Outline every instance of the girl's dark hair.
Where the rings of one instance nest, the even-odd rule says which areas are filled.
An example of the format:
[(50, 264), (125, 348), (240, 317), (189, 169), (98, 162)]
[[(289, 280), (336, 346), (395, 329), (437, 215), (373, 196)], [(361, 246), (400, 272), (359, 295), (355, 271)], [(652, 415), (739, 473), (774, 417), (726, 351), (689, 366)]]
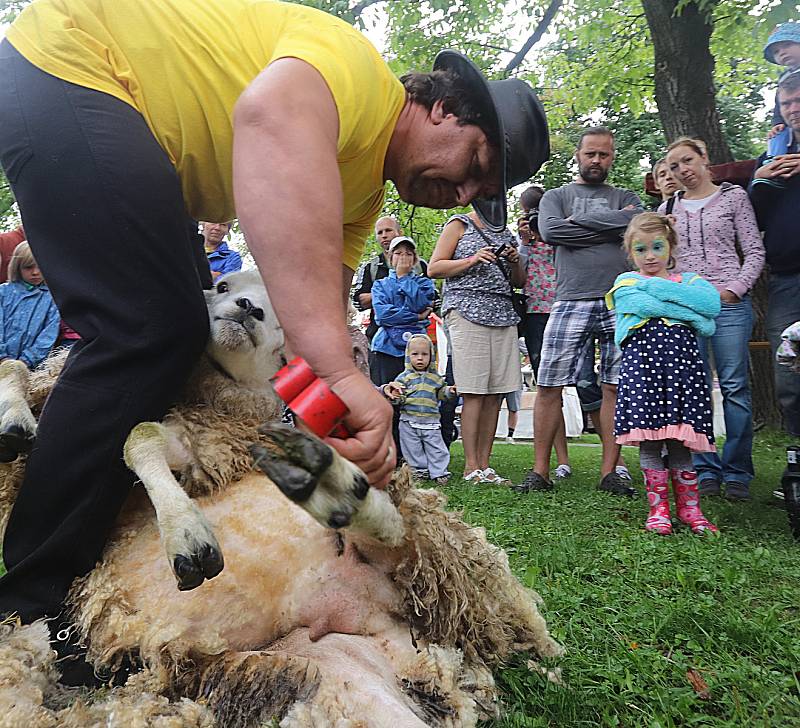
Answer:
[(399, 78), (412, 101), (421, 105), (430, 111), (437, 102), (441, 101), (444, 113), (455, 115), (461, 125), (471, 124), (479, 126), (492, 144), (497, 145), (498, 131), (493, 121), (493, 110), (487, 106), (488, 101), (475, 92), (474, 87), (456, 74), (449, 71), (438, 70), (426, 73), (409, 72)]
[(541, 199), (544, 194), (544, 190), (541, 186), (533, 185), (525, 189), (520, 196), (520, 203), (521, 207), (527, 210), (531, 210), (538, 209)]

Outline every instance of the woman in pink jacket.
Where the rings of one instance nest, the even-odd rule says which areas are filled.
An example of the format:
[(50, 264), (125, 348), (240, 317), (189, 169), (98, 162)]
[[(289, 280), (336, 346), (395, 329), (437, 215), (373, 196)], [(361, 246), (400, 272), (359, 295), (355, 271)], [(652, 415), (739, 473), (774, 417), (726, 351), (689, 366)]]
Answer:
[[(715, 453), (703, 453), (693, 457), (703, 495), (719, 495), (724, 484), (726, 498), (733, 500), (750, 500), (749, 484), (754, 476), (752, 457), (752, 411), (749, 378), (749, 343), (753, 322), (753, 312), (749, 294), (763, 268), (765, 252), (753, 209), (745, 190), (729, 183), (714, 184), (705, 145), (701, 140), (682, 138), (668, 146), (667, 163), (674, 177), (684, 189), (677, 192), (673, 199), (660, 205), (659, 212), (672, 211), (681, 243), (678, 249), (678, 266), (680, 270), (696, 272), (714, 284), (720, 293), (722, 308), (716, 320), (716, 334), (699, 341), (701, 354), (710, 381), (709, 346), (712, 351), (722, 396), (727, 438), (721, 458)], [(742, 260), (736, 250), (737, 241), (742, 253)]]

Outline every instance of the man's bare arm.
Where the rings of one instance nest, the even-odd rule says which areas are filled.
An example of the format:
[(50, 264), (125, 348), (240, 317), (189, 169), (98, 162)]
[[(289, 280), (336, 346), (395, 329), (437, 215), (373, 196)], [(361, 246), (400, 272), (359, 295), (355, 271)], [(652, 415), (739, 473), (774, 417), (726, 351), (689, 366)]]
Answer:
[[(353, 364), (351, 342), (346, 330), (343, 297), (342, 251), (343, 196), (336, 156), (339, 126), (338, 114), (332, 94), (318, 70), (298, 59), (289, 58), (276, 61), (261, 73), (241, 96), (234, 111), (234, 189), (238, 217), (292, 351), (306, 359), (313, 370), (341, 396), (351, 413), (347, 424), (358, 436), (335, 444), (342, 454), (361, 466), (375, 485), (385, 483), (395, 461), (385, 458), (390, 442), (391, 408)], [(308, 215), (313, 190), (314, 215)]]

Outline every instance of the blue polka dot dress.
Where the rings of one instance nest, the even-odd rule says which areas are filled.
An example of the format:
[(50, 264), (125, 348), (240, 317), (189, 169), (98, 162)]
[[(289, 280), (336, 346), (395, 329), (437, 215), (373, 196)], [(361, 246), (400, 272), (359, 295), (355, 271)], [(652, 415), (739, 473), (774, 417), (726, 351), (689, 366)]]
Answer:
[(698, 452), (714, 451), (713, 423), (710, 394), (698, 348), (696, 336), (692, 328), (683, 324), (667, 325), (661, 318), (654, 318), (632, 332), (623, 344), (615, 416), (615, 434), (618, 444), (638, 445), (645, 440), (677, 439), (691, 450)]

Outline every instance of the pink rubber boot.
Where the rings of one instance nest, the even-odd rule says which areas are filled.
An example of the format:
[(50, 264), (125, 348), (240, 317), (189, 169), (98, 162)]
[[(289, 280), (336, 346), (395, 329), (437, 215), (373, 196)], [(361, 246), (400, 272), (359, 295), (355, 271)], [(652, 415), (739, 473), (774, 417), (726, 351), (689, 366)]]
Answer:
[(706, 532), (717, 533), (718, 528), (706, 518), (699, 507), (699, 499), (697, 473), (690, 471), (681, 471), (673, 469), (671, 473), (678, 517), (680, 521), (689, 526), (694, 533), (702, 533)]
[(672, 533), (672, 527), (670, 515), (669, 496), (669, 487), (668, 483), (669, 475), (668, 471), (664, 470), (644, 469), (643, 472), (650, 509), (645, 525), (645, 529), (661, 535), (668, 535)]

